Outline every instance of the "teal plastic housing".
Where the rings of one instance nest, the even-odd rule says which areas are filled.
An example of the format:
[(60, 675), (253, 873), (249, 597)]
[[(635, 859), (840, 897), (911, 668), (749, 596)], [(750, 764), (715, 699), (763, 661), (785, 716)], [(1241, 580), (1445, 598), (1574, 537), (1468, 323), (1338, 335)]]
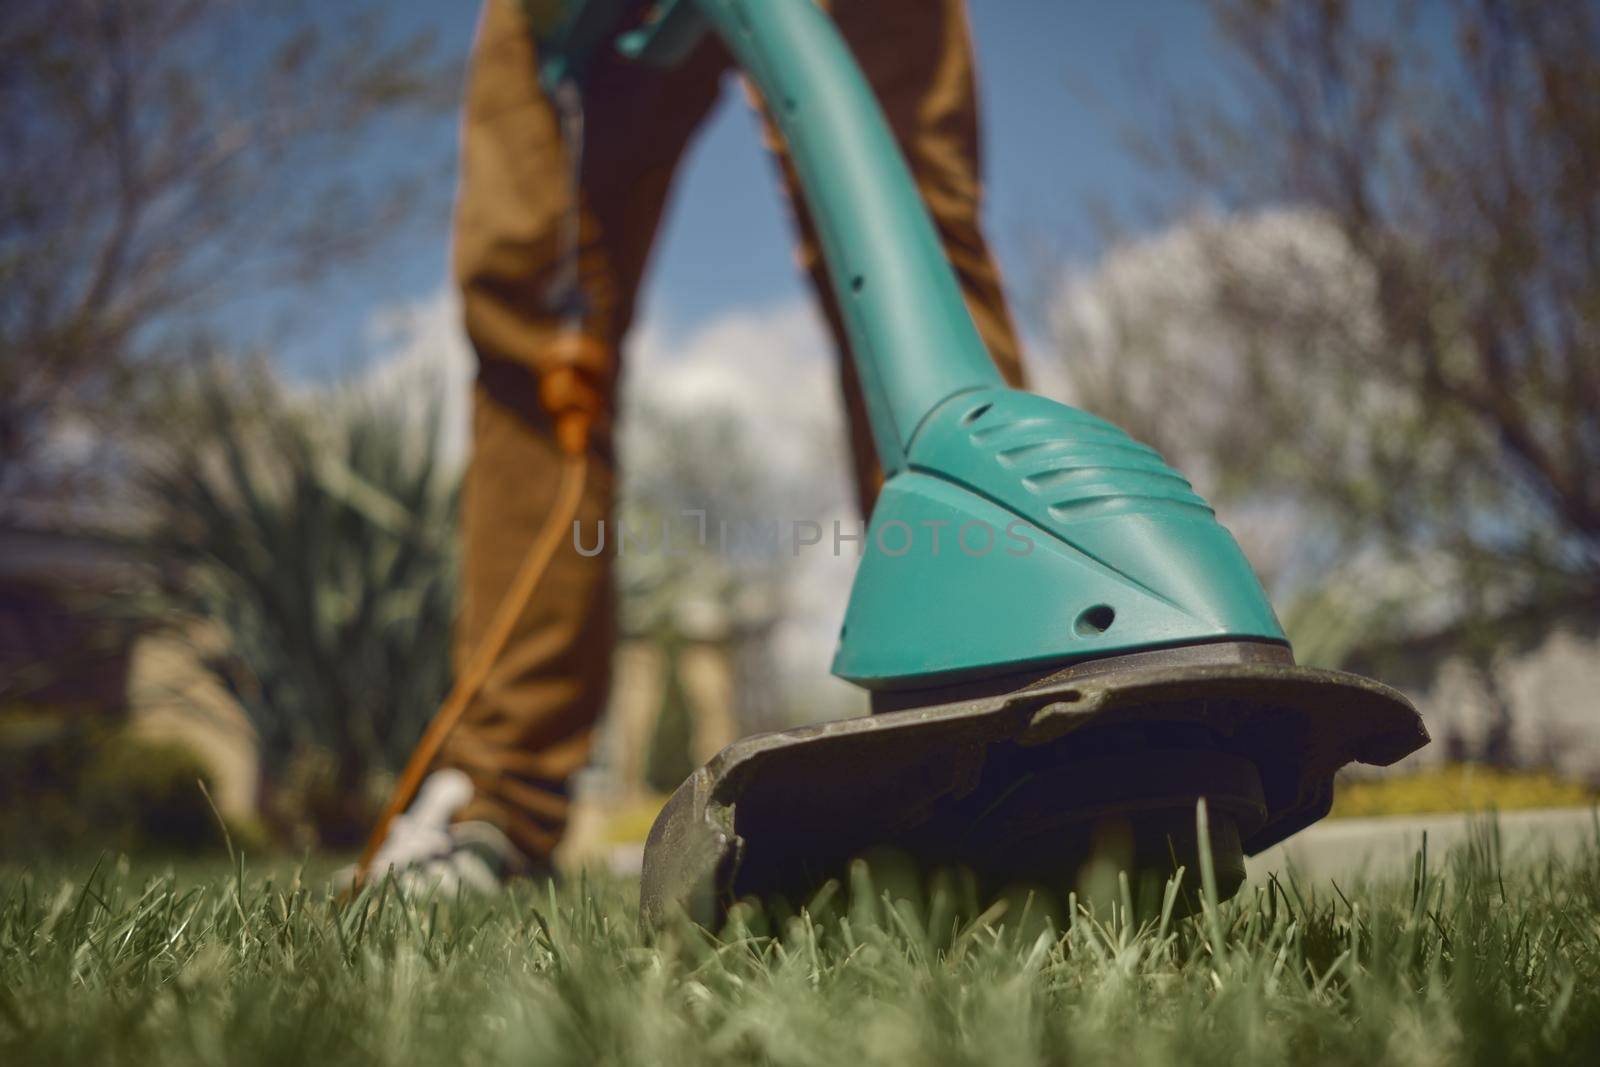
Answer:
[(1224, 640), (1287, 641), (1260, 584), (1236, 542), (1192, 488), (1154, 452), (1109, 423), (1065, 405), (1005, 387), (981, 340), (916, 187), (867, 82), (826, 14), (810, 0), (673, 0), (656, 22), (625, 37), (623, 52), (646, 61), (671, 62), (691, 49), (706, 25), (715, 31), (759, 89), (793, 159), (847, 327), (886, 481), (873, 513), (833, 667), (835, 674), (870, 688), (909, 688), (1150, 649)]
[(1157, 453), (1103, 420), (1042, 397), (1004, 388), (962, 393), (936, 408), (910, 443), (907, 469), (887, 481), (873, 513), (833, 667), (835, 673), (870, 688), (913, 687), (1156, 648), (1223, 640), (1285, 640), (1267, 598), (1238, 545), (1202, 498)]

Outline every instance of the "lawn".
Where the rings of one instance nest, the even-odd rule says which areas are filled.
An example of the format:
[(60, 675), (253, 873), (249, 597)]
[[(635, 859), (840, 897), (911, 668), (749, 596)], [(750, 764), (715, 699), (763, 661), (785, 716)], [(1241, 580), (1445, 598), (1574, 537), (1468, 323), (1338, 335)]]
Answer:
[(497, 900), (403, 899), (385, 885), (342, 903), (311, 875), (226, 862), (164, 870), (112, 858), (74, 871), (10, 869), (0, 874), (0, 1063), (778, 1063), (852, 1067), (866, 1063), (1506, 1063), (1600, 1062), (1600, 852), (1501, 869), (1487, 828), (1474, 845), (1447, 857), (1428, 857), (1405, 882), (1347, 886), (1271, 881), (1213, 908), (1201, 893), (1189, 918), (1175, 884), (1158, 912), (1135, 924), (1113, 903), (1071, 914), (1071, 901), (999, 903), (968, 916), (958, 881), (946, 873), (924, 884), (862, 864), (799, 914), (743, 909), (717, 939), (683, 926), (649, 942), (637, 930), (634, 885), (611, 879), (526, 886)]

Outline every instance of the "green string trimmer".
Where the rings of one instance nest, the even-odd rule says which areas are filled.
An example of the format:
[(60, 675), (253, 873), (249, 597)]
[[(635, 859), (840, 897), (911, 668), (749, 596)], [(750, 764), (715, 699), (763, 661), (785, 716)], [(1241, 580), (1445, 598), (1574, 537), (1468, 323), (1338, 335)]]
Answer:
[[(744, 895), (801, 894), (871, 846), (894, 845), (929, 863), (964, 865), (995, 886), (1019, 880), (1069, 888), (1097, 854), (1137, 872), (1195, 871), (1204, 845), (1224, 896), (1243, 881), (1244, 859), (1326, 815), (1335, 771), (1351, 761), (1387, 765), (1427, 743), (1416, 710), (1394, 689), (1348, 674), (1299, 666), (1250, 564), (1204, 500), (1153, 450), (1093, 415), (1004, 385), (982, 343), (911, 178), (868, 86), (826, 14), (809, 0), (683, 0), (655, 5), (642, 24), (637, 1), (575, 2), (541, 46), (546, 84), (577, 83), (598, 48), (613, 47), (640, 63), (674, 64), (713, 31), (760, 90), (789, 147), (848, 330), (884, 475), (832, 670), (871, 692), (873, 715), (741, 739), (698, 770), (674, 792), (647, 839), (641, 893), (647, 923), (680, 908), (709, 926)], [(944, 551), (930, 551), (931, 529), (945, 531)]]

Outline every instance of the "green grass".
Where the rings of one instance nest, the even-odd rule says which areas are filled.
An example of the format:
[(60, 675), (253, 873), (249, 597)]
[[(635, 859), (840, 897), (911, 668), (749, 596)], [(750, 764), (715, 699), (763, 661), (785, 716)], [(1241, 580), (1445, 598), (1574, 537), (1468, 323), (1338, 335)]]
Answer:
[(717, 939), (682, 926), (649, 944), (636, 929), (635, 887), (613, 879), (527, 887), (497, 900), (403, 900), (385, 886), (343, 905), (308, 875), (216, 867), (144, 872), (114, 860), (69, 876), (37, 869), (0, 872), (0, 1063), (776, 1063), (852, 1067), (867, 1063), (1512, 1063), (1598, 1062), (1600, 1022), (1600, 851), (1500, 870), (1490, 833), (1473, 845), (1397, 883), (1351, 886), (1272, 883), (1187, 918), (1153, 916), (1137, 928), (1111, 905), (1052, 924), (1032, 905), (962, 920), (947, 879), (929, 888), (872, 875), (862, 865), (813, 910), (786, 917), (749, 908)]

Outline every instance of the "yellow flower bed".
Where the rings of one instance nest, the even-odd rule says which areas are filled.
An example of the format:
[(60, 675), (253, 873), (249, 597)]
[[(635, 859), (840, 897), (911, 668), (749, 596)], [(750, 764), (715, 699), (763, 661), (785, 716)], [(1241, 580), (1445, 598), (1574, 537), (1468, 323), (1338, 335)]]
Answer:
[(1342, 779), (1337, 783), (1331, 818), (1462, 811), (1509, 810), (1581, 806), (1595, 803), (1600, 794), (1588, 786), (1544, 772), (1503, 770), (1464, 763), (1430, 768), (1412, 774), (1367, 778)]

